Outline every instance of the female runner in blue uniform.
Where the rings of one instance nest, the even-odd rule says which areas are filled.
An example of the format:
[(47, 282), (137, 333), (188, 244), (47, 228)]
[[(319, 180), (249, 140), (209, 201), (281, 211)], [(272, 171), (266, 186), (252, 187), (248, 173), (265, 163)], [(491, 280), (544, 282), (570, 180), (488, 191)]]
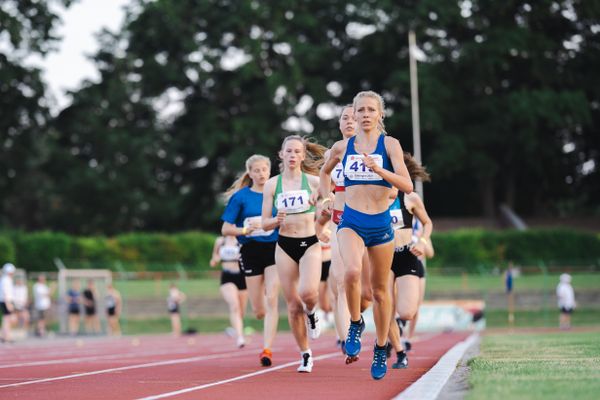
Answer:
[(389, 198), (392, 185), (402, 192), (410, 193), (414, 188), (403, 159), (403, 152), (398, 140), (385, 135), (383, 124), (384, 109), (383, 100), (376, 92), (358, 92), (353, 101), (355, 119), (358, 126), (358, 134), (349, 139), (336, 142), (331, 149), (329, 157), (321, 170), (319, 192), (320, 198), (326, 198), (330, 191), (331, 172), (341, 160), (344, 167), (346, 201), (343, 216), (338, 228), (337, 236), (341, 255), (346, 269), (345, 278), (345, 286), (351, 320), (346, 343), (346, 351), (349, 356), (357, 357), (361, 349), (361, 336), (364, 329), (364, 323), (360, 310), (361, 293), (360, 287), (362, 256), (366, 246), (371, 266), (371, 284), (374, 300), (374, 315), (377, 337), (371, 369), (371, 374), (374, 379), (382, 379), (387, 371), (386, 358), (386, 348), (391, 315), (391, 298), (389, 290), (389, 273), (394, 252), (393, 234), (389, 209)]
[(223, 223), (222, 232), (223, 236), (236, 236), (240, 245), (241, 261), (240, 265), (244, 274), (251, 305), (256, 318), (264, 320), (263, 350), (259, 356), (261, 366), (272, 366), (272, 354), (271, 347), (277, 330), (278, 320), (278, 302), (279, 280), (275, 265), (274, 253), (278, 234), (277, 230), (264, 231), (261, 227), (261, 214), (263, 199), (263, 188), (270, 175), (271, 162), (267, 157), (260, 155), (254, 155), (246, 160), (246, 171), (230, 188), (225, 195), (228, 202), (222, 217)]
[[(341, 350), (345, 355), (345, 341), (349, 326), (350, 317), (346, 297), (344, 280), (345, 268), (340, 254), (336, 235), (331, 235), (331, 231), (335, 232), (343, 214), (345, 199), (345, 192), (343, 166), (340, 161), (332, 172), (332, 182), (334, 186), (334, 195), (331, 202), (323, 198), (320, 216), (317, 220), (317, 235), (324, 240), (328, 239), (331, 246), (330, 284), (334, 299), (334, 310), (336, 330)], [(373, 299), (370, 281), (370, 269), (368, 255), (365, 250), (362, 261), (361, 278), (361, 312), (368, 308)], [(343, 138), (348, 139), (356, 134), (353, 105), (344, 106), (339, 121), (339, 128)], [(357, 360), (357, 357), (347, 357), (346, 363), (350, 363)], [(321, 225), (329, 224), (326, 229), (319, 229)]]
[[(313, 358), (308, 342), (308, 336), (315, 340), (320, 334), (319, 322), (315, 313), (318, 302), (318, 290), (321, 273), (322, 252), (315, 232), (315, 207), (309, 203), (311, 193), (316, 191), (319, 183), (318, 172), (322, 162), (325, 148), (294, 134), (285, 138), (279, 155), (282, 161), (281, 174), (272, 178), (265, 184), (262, 213), (262, 227), (266, 230), (279, 228), (279, 236), (275, 253), (275, 258), (282, 288), (287, 304), (289, 324), (301, 352), (301, 362), (297, 372), (312, 372)], [(277, 215), (272, 216), (275, 210)]]

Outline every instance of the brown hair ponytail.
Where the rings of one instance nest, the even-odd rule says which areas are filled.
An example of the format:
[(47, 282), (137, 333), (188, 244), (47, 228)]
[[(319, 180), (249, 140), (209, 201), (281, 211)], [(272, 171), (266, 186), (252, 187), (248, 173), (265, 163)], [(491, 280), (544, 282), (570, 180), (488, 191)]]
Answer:
[(418, 179), (424, 182), (430, 182), (431, 180), (430, 174), (427, 172), (426, 168), (419, 163), (417, 161), (412, 155), (412, 154), (408, 152), (404, 152), (404, 161), (408, 170), (411, 179)]
[[(327, 150), (327, 148), (313, 141), (309, 138), (298, 135), (289, 135), (284, 140), (281, 149), (283, 149), (289, 140), (298, 140), (304, 145), (305, 153), (305, 158), (301, 165), (301, 170), (305, 173), (313, 175), (319, 175), (320, 168), (324, 163), (324, 155)], [(283, 171), (283, 163), (279, 163), (280, 171)]]

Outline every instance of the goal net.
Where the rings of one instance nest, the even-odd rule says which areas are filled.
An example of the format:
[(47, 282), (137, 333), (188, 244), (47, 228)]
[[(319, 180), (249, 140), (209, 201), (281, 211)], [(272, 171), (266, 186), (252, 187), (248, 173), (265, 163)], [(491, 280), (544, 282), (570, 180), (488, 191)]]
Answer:
[[(59, 317), (60, 333), (69, 333), (69, 315), (79, 315), (80, 322), (76, 333), (101, 334), (107, 334), (106, 306), (105, 301), (108, 284), (112, 283), (112, 271), (105, 269), (69, 269), (62, 265), (60, 266), (58, 275)], [(73, 293), (78, 293), (79, 303), (79, 307), (78, 314), (75, 314), (69, 305), (70, 300), (74, 298)], [(90, 316), (90, 303), (86, 303), (86, 291), (92, 293), (95, 305), (95, 316)]]

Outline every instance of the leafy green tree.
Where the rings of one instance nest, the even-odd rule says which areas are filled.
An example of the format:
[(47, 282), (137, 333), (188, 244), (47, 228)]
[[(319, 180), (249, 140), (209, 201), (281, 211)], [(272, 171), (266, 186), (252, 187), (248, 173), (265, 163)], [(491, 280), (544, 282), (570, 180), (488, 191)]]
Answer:
[(45, 224), (44, 217), (47, 211), (47, 204), (43, 199), (54, 183), (40, 167), (48, 154), (47, 145), (46, 124), (50, 117), (47, 99), (45, 95), (45, 87), (38, 68), (25, 65), (24, 61), (27, 56), (34, 55), (42, 56), (49, 52), (58, 38), (54, 36), (52, 29), (58, 22), (58, 17), (52, 10), (53, 5), (69, 6), (72, 1), (66, 0), (55, 0), (40, 2), (13, 0), (4, 0), (0, 5), (0, 145), (2, 149), (0, 153), (0, 225), (28, 228), (42, 228)]
[(326, 145), (338, 138), (336, 107), (349, 103), (357, 91), (369, 89), (382, 93), (387, 104), (386, 126), (389, 133), (400, 139), (405, 150), (412, 151), (407, 33), (412, 28), (427, 59), (419, 65), (421, 112), (424, 158), (435, 180), (427, 189), (426, 201), (433, 215), (493, 215), (499, 204), (505, 202), (524, 214), (570, 211), (598, 204), (597, 168), (590, 167), (598, 157), (598, 78), (598, 0), (575, 0), (566, 2), (509, 0), (501, 2), (486, 0), (443, 2), (431, 0), (329, 1), (256, 1), (133, 0), (121, 33), (101, 35), (101, 50), (94, 57), (101, 74), (100, 83), (87, 82), (73, 94), (73, 103), (53, 121), (48, 153), (40, 167), (33, 168), (53, 177), (52, 186), (26, 184), (47, 194), (48, 223), (55, 229), (84, 233), (203, 228), (217, 231), (222, 207), (218, 196), (244, 167), (245, 158), (256, 152), (269, 156), (277, 170), (277, 154), (282, 138), (291, 133), (309, 134)]

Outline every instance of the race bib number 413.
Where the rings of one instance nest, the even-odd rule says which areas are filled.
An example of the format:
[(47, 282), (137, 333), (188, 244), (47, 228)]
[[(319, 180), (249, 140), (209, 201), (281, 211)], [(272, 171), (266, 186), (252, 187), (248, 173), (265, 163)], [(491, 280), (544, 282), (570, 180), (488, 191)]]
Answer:
[(278, 194), (276, 202), (276, 209), (284, 211), (289, 214), (301, 213), (306, 211), (310, 208), (309, 199), (309, 194), (307, 190), (298, 190), (294, 191), (288, 191)]
[[(364, 165), (364, 156), (357, 154), (348, 156), (344, 168), (344, 174), (349, 180), (366, 181), (375, 181), (384, 180), (381, 176), (375, 173)], [(370, 156), (379, 167), (383, 167), (383, 157), (378, 154), (371, 154)]]

